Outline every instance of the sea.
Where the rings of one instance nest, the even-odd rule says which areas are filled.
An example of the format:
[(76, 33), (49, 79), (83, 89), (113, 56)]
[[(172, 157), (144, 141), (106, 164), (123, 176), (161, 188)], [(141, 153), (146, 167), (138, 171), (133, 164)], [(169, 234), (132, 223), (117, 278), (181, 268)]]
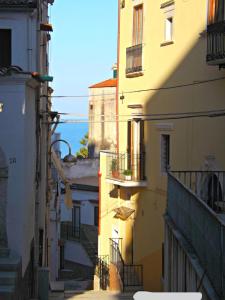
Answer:
[[(73, 124), (67, 123), (63, 123), (65, 124), (59, 124), (55, 132), (61, 134), (60, 138), (66, 140), (70, 145), (72, 149), (72, 154), (76, 154), (76, 152), (83, 146), (79, 143), (86, 133), (88, 133), (88, 123), (77, 123)], [(61, 142), (60, 144), (60, 148), (62, 155), (62, 157), (68, 154), (68, 148), (65, 143)]]

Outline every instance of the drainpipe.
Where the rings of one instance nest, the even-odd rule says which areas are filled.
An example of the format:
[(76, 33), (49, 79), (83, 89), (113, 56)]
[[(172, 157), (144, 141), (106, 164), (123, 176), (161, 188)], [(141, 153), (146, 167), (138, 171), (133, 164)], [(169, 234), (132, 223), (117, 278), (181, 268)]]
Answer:
[(117, 149), (117, 153), (119, 153), (119, 79), (120, 71), (119, 73), (120, 67), (120, 0), (118, 0), (118, 27), (117, 44), (117, 78), (116, 95), (116, 135)]
[(98, 175), (99, 191), (99, 207), (98, 212), (99, 210), (98, 219), (98, 235), (100, 235), (101, 231), (101, 178), (102, 174), (99, 168)]

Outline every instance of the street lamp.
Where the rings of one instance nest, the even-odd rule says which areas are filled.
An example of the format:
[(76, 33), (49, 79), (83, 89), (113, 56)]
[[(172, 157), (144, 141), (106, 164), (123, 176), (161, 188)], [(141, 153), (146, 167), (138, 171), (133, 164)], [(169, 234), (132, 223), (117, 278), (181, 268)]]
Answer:
[(51, 155), (51, 150), (53, 145), (58, 142), (63, 142), (68, 146), (69, 150), (69, 154), (66, 155), (63, 159), (64, 162), (67, 163), (75, 163), (77, 162), (77, 158), (73, 155), (71, 153), (71, 147), (68, 142), (62, 139), (58, 139), (58, 140), (53, 141), (50, 147), (50, 153)]

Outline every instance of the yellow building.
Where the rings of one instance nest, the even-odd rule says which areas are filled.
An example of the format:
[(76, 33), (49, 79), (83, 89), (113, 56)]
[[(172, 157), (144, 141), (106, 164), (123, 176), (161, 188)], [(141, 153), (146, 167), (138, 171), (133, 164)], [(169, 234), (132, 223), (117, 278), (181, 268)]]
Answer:
[(101, 175), (99, 249), (99, 255), (109, 255), (110, 263), (110, 285), (113, 290), (119, 287), (128, 288), (143, 288), (150, 291), (159, 291), (163, 289), (163, 254), (164, 224), (163, 217), (166, 206), (167, 184), (167, 171), (169, 165), (171, 170), (202, 170), (211, 169), (223, 170), (225, 166), (225, 144), (224, 139), (225, 119), (216, 114), (224, 112), (225, 86), (223, 69), (219, 70), (217, 58), (223, 58), (219, 53), (218, 57), (213, 52), (214, 39), (208, 36), (208, 48), (207, 44), (207, 18), (208, 8), (207, 1), (181, 0), (158, 1), (152, 0), (119, 0), (118, 90), (117, 107), (118, 121), (117, 133), (118, 137), (116, 153), (102, 152), (100, 166)]

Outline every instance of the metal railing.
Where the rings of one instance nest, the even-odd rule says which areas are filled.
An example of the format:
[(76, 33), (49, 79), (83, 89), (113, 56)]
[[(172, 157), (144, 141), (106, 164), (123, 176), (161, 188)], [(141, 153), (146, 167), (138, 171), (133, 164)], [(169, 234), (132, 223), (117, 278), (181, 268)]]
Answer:
[(100, 288), (103, 290), (107, 290), (107, 288), (109, 285), (109, 256), (107, 255), (104, 255), (96, 257), (96, 268), (95, 272), (98, 277), (99, 277), (100, 281)]
[(109, 179), (116, 179), (124, 181), (130, 180), (135, 181), (141, 181), (146, 179), (145, 176), (145, 153), (143, 153), (139, 155), (133, 155), (126, 153), (107, 153), (106, 172), (106, 177)]
[(219, 60), (221, 61), (222, 60), (221, 64), (222, 64), (224, 59), (224, 64), (225, 62), (225, 23), (224, 21), (208, 25), (207, 28), (207, 55), (206, 59), (208, 63)]
[[(193, 248), (203, 267), (207, 276), (221, 299), (225, 296), (225, 291), (224, 287), (225, 281), (225, 259), (224, 255), (225, 247), (225, 226), (221, 219), (221, 216), (217, 214), (199, 197), (193, 191), (194, 186), (191, 179), (194, 172), (177, 172), (174, 173), (168, 172), (168, 195), (167, 210), (166, 214), (171, 218), (176, 227)], [(190, 174), (189, 183), (190, 181), (189, 187), (184, 183), (187, 182), (187, 174)], [(186, 180), (184, 179), (186, 173)]]
[(172, 171), (171, 173), (182, 182), (185, 186), (191, 190), (199, 197), (212, 209), (217, 213), (225, 213), (225, 171)]
[(79, 240), (81, 236), (80, 231), (80, 227), (76, 227), (71, 223), (73, 222), (61, 222), (61, 239), (68, 240)]
[(142, 44), (140, 44), (127, 48), (126, 51), (126, 74), (143, 71), (142, 70)]
[(123, 239), (110, 239), (110, 257), (111, 263), (113, 263), (116, 267), (121, 280), (123, 286), (123, 290), (127, 289), (125, 288), (127, 287), (136, 286), (140, 287), (143, 286), (143, 265), (125, 264), (121, 254), (122, 240)]

